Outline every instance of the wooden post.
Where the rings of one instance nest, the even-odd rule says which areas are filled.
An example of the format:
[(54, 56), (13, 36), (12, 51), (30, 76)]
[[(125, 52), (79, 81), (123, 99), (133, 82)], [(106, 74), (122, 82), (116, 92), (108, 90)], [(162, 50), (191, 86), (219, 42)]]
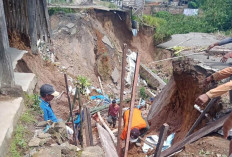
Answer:
[(71, 102), (70, 99), (68, 87), (67, 76), (68, 75), (64, 74), (65, 81), (67, 94), (69, 106), (70, 112), (72, 123), (74, 133), (73, 136), (74, 144), (77, 146), (76, 131), (74, 126), (74, 122), (72, 112)]
[(121, 79), (121, 83), (120, 98), (120, 104), (119, 115), (118, 130), (117, 144), (117, 148), (118, 156), (121, 156), (121, 140), (122, 124), (122, 117), (123, 119), (122, 115), (123, 101), (123, 97), (125, 85), (125, 79), (124, 81), (125, 75), (126, 59), (126, 55), (128, 50), (127, 48), (127, 44), (124, 44), (123, 52), (122, 61), (122, 66)]
[(79, 105), (80, 117), (80, 130), (79, 135), (80, 133), (80, 142), (82, 149), (83, 147), (83, 124), (82, 109), (82, 105), (80, 93), (80, 89), (77, 87), (76, 86), (78, 93), (78, 101)]
[(88, 131), (89, 138), (90, 144), (90, 146), (93, 146), (93, 138), (92, 131), (91, 118), (90, 110), (87, 108), (86, 109), (87, 117)]
[(129, 141), (131, 129), (132, 120), (133, 116), (134, 107), (135, 97), (135, 93), (137, 85), (138, 78), (139, 74), (140, 60), (140, 56), (137, 52), (136, 66), (135, 69), (134, 78), (132, 91), (131, 100), (130, 110), (129, 119), (127, 133), (126, 143), (124, 157), (128, 157), (127, 156), (129, 145)]
[(85, 133), (86, 141), (86, 145), (87, 147), (90, 146), (89, 132), (89, 127), (88, 129), (89, 126), (87, 120), (88, 119), (87, 116), (87, 110), (86, 106), (83, 106), (84, 114), (85, 128)]
[(201, 121), (203, 117), (204, 117), (206, 113), (213, 105), (219, 98), (219, 97), (215, 98), (214, 98), (211, 100), (210, 101), (204, 110), (197, 119), (187, 134), (186, 137), (190, 135), (198, 125)]
[(169, 126), (169, 125), (165, 123), (165, 125), (164, 123), (160, 130), (159, 138), (158, 142), (154, 155), (154, 157), (160, 157), (160, 156), (162, 149), (165, 138), (166, 137)]

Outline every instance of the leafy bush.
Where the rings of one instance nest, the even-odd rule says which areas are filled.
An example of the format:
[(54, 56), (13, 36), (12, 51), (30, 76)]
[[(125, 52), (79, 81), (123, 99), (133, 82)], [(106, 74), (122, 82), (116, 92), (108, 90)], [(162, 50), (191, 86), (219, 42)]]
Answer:
[(191, 1), (189, 2), (188, 3), (188, 8), (195, 9), (199, 7), (196, 2), (192, 1)]
[(40, 100), (38, 95), (36, 94), (28, 95), (27, 93), (25, 96), (25, 102), (26, 106), (34, 111), (38, 111), (42, 113), (42, 111), (40, 107)]
[(146, 88), (142, 87), (140, 89), (140, 97), (142, 97), (142, 99), (146, 99), (148, 96), (145, 91), (145, 89)]
[(66, 13), (64, 14), (71, 13), (75, 13), (75, 10), (71, 8), (62, 8), (56, 7), (54, 8), (49, 8), (48, 12), (50, 16), (55, 14), (59, 12)]

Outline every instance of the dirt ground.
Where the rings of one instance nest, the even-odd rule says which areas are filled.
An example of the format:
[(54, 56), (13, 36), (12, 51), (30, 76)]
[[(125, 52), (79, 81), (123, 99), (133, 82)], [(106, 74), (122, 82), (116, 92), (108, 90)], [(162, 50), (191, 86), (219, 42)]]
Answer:
[(217, 135), (213, 136), (210, 136), (202, 138), (195, 142), (191, 144), (185, 146), (185, 148), (181, 152), (174, 156), (179, 157), (184, 157), (182, 156), (189, 157), (196, 157), (200, 156), (204, 157), (208, 156), (209, 157), (220, 157), (218, 156), (224, 157), (228, 156), (229, 150), (229, 141), (224, 139), (221, 137)]

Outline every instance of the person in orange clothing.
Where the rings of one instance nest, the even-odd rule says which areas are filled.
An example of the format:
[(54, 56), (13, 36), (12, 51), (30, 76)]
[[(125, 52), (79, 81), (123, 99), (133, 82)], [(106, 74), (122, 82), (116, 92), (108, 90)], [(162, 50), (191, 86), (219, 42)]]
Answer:
[[(141, 110), (134, 108), (133, 116), (132, 120), (131, 129), (130, 140), (132, 143), (137, 142), (141, 142), (138, 139), (139, 136), (143, 137), (149, 129), (149, 125), (148, 123), (142, 116)], [(124, 128), (121, 135), (121, 139), (124, 140), (126, 139), (128, 126), (129, 116), (130, 111), (129, 109), (125, 111), (123, 116), (124, 122)]]
[[(198, 105), (202, 105), (204, 104), (210, 99), (220, 96), (225, 93), (232, 89), (232, 81), (230, 81), (228, 82), (223, 84), (213, 89), (212, 89), (206, 93), (199, 96), (195, 101), (196, 104)], [(231, 76), (232, 74), (232, 67), (228, 67), (226, 68), (221, 70), (217, 72), (206, 78), (204, 83), (205, 85), (213, 81), (218, 81), (226, 78)], [(223, 133), (225, 138), (227, 139), (229, 132), (232, 127), (232, 112), (230, 115), (224, 123), (223, 126)], [(230, 145), (229, 154), (230, 156), (232, 153), (232, 141), (230, 141)]]

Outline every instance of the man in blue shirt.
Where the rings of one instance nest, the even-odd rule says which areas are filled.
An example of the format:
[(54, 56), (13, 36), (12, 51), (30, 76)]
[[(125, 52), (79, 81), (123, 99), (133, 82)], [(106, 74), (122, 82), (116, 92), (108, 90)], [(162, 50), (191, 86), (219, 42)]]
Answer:
[(52, 85), (46, 84), (45, 84), (41, 86), (40, 91), (40, 102), (41, 100), (40, 106), (43, 111), (44, 115), (44, 119), (45, 121), (50, 120), (54, 122), (58, 122), (58, 121), (51, 107), (50, 102), (55, 97), (59, 95), (59, 92), (55, 91)]
[[(230, 38), (228, 38), (221, 41), (213, 44), (208, 47), (207, 50), (208, 51), (214, 47), (217, 46), (219, 46), (227, 44), (232, 43), (232, 37)], [(225, 63), (228, 59), (228, 58), (232, 58), (232, 52), (230, 52), (226, 54), (222, 57), (221, 62)]]

